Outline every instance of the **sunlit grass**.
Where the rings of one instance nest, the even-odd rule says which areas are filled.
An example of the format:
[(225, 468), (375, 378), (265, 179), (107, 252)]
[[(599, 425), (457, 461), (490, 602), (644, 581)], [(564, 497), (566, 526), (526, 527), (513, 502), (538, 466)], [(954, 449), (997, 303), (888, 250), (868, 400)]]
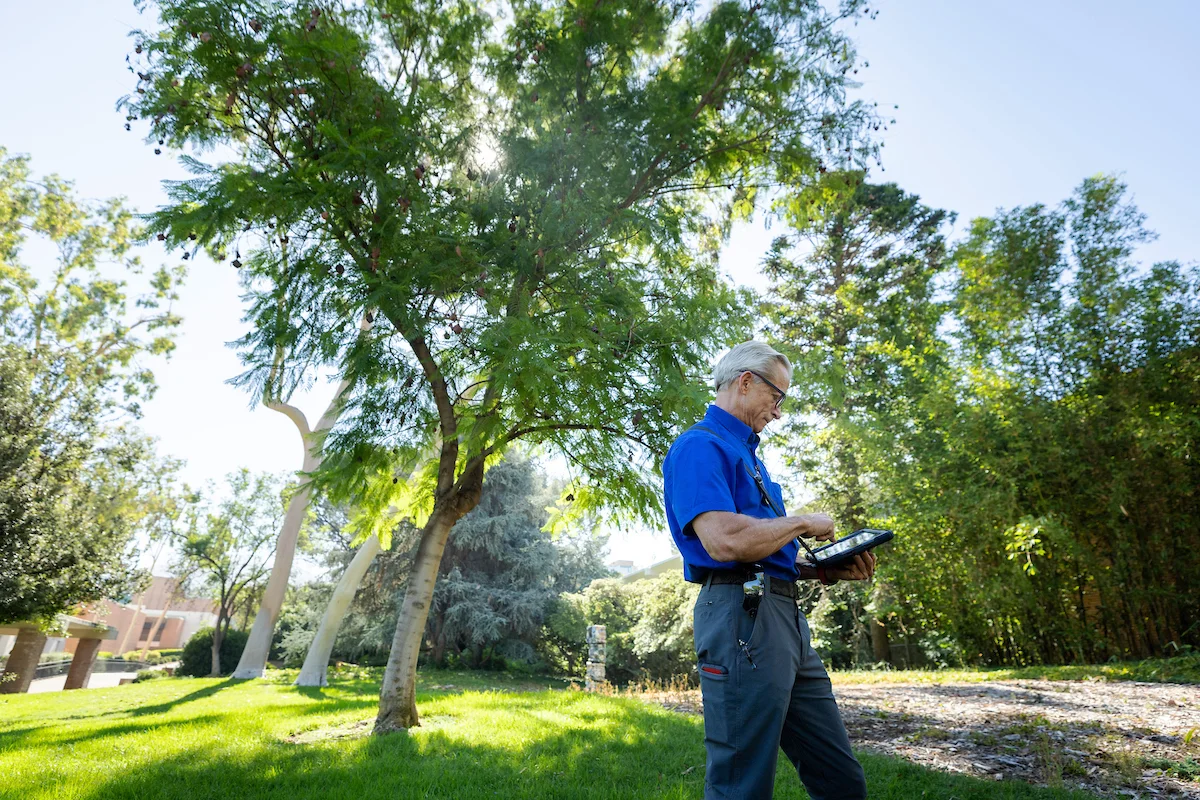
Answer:
[[(703, 790), (702, 721), (626, 698), (543, 688), (555, 682), (465, 673), (436, 673), (423, 676), (418, 701), (424, 725), (408, 733), (368, 737), (378, 698), (378, 682), (370, 678), (337, 678), (327, 689), (297, 689), (281, 681), (240, 682), (212, 679), (166, 679), (108, 689), (1, 697), (0, 707), (0, 797), (71, 799), (278, 798), (282, 800), (438, 797), (597, 798), (699, 798)], [(950, 797), (995, 798), (1080, 798), (1084, 795), (940, 774), (901, 761), (863, 754), (872, 798)], [(776, 798), (806, 797), (791, 767), (781, 758)]]

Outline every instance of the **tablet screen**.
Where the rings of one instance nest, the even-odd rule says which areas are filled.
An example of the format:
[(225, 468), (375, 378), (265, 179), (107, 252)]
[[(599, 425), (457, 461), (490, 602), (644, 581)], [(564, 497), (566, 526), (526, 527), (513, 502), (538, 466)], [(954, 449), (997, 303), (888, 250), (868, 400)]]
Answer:
[(819, 561), (834, 560), (858, 546), (869, 542), (884, 532), (870, 529), (866, 529), (856, 532), (838, 541), (815, 550), (814, 554)]

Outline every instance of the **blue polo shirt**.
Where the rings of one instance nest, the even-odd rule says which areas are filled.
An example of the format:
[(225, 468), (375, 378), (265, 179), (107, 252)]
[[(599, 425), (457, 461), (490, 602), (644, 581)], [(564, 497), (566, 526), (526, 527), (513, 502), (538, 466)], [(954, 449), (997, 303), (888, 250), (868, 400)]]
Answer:
[[(669, 528), (684, 561), (684, 578), (690, 581), (702, 581), (707, 570), (739, 568), (738, 562), (717, 562), (707, 553), (691, 524), (699, 514), (710, 511), (732, 512), (758, 518), (773, 518), (778, 516), (763, 499), (754, 479), (756, 464), (777, 509), (785, 513), (781, 487), (772, 481), (756, 452), (760, 439), (750, 427), (722, 409), (710, 404), (701, 424), (707, 431), (694, 426), (683, 433), (672, 445), (663, 463), (665, 509)], [(793, 539), (769, 557), (758, 562), (766, 574), (786, 580), (795, 580), (799, 577), (795, 563), (799, 547)]]

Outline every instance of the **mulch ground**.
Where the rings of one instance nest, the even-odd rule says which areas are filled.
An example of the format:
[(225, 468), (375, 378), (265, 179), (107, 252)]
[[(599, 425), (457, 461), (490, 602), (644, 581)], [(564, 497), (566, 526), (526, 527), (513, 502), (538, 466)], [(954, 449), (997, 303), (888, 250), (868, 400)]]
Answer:
[[(1200, 798), (1200, 686), (1133, 682), (1019, 680), (976, 683), (917, 684), (884, 683), (835, 686), (835, 692), (852, 741), (858, 747), (902, 758), (935, 769), (997, 780), (1018, 780), (1034, 784), (1078, 788), (1103, 797)], [(644, 693), (638, 696), (682, 713), (702, 713), (699, 690)]]

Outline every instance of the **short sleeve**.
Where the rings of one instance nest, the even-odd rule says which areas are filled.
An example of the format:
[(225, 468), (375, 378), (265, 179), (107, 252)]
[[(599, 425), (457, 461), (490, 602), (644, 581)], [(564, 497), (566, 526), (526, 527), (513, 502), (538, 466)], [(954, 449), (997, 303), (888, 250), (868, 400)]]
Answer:
[(699, 435), (682, 437), (671, 450), (669, 456), (670, 468), (665, 476), (666, 488), (672, 511), (682, 531), (694, 535), (689, 526), (698, 515), (710, 511), (737, 512), (732, 491), (733, 463), (715, 438)]

